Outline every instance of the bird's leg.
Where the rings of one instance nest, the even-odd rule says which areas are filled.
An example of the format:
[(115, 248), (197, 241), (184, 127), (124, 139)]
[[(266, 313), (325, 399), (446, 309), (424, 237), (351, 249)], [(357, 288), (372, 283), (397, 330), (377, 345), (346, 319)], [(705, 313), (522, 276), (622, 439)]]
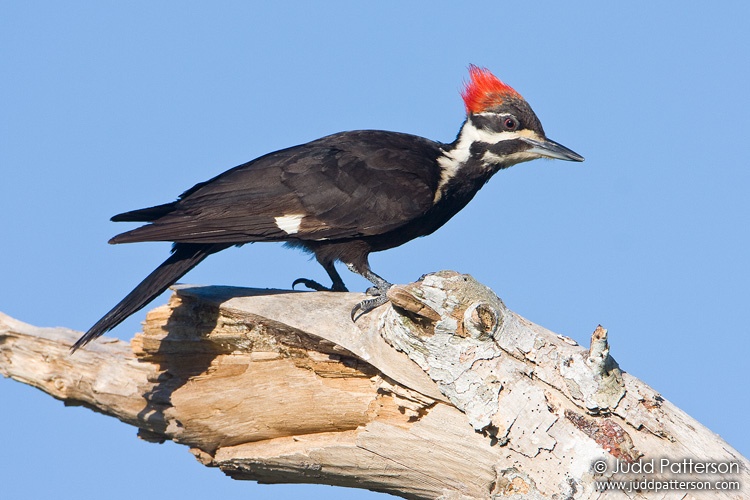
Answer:
[(302, 278), (297, 279), (293, 282), (292, 286), (293, 290), (297, 284), (301, 284), (312, 290), (321, 291), (348, 292), (348, 291), (342, 279), (337, 271), (333, 262), (320, 262), (321, 264), (328, 274), (332, 281), (332, 286), (329, 288), (313, 280)]
[[(367, 290), (366, 294), (374, 296), (374, 298), (362, 301), (356, 305), (351, 312), (351, 317), (354, 322), (360, 316), (369, 312), (379, 306), (384, 304), (388, 301), (387, 292), (393, 285), (381, 277), (371, 271), (368, 266), (362, 270), (357, 269), (353, 264), (347, 264), (347, 267), (353, 272), (359, 274), (375, 285)], [(357, 315), (358, 311), (361, 314)]]

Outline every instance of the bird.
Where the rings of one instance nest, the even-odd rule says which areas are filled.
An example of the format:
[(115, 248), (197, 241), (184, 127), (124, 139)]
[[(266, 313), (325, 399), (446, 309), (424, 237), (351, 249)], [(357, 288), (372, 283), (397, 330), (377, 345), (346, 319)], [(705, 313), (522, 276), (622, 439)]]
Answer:
[(295, 280), (291, 287), (302, 285), (314, 291), (348, 291), (334, 264), (340, 261), (350, 270), (373, 284), (366, 292), (369, 297), (352, 308), (352, 321), (388, 301), (387, 292), (392, 285), (370, 269), (368, 254), (397, 247), (413, 239), (433, 233), (466, 206), (495, 173), (512, 165), (544, 157), (579, 162), (585, 158), (546, 137), (539, 119), (523, 97), (486, 68), (469, 65), (469, 77), (460, 91), (467, 114), (454, 141), (444, 143), (405, 133), (377, 130), (342, 131), (310, 142), (266, 154), (193, 186), (172, 202), (122, 213), (110, 218), (116, 222), (146, 222), (141, 226), (114, 236), (109, 244), (155, 241), (173, 242), (171, 255), (85, 333), (71, 348), (73, 352), (110, 330), (147, 305), (208, 256), (228, 248), (254, 242), (280, 242), (313, 254), (331, 279), (330, 287), (305, 277)]

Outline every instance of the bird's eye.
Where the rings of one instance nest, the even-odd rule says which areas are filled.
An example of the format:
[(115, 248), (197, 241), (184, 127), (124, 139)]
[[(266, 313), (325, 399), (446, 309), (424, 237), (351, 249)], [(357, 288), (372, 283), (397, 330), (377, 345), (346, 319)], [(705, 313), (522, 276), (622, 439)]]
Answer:
[(518, 126), (518, 123), (516, 119), (509, 117), (504, 119), (503, 124), (505, 129), (511, 131), (515, 130)]

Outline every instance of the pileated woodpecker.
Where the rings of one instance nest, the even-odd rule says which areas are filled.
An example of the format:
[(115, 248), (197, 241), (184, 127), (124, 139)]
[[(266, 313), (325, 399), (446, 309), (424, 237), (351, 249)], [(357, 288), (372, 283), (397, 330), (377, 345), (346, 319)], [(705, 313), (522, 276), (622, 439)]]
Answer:
[(143, 226), (120, 234), (109, 240), (112, 244), (149, 241), (174, 241), (172, 255), (81, 337), (73, 347), (74, 351), (106, 332), (149, 303), (209, 255), (235, 245), (261, 241), (284, 242), (314, 254), (333, 282), (329, 288), (307, 278), (294, 281), (314, 290), (348, 291), (333, 263), (339, 261), (374, 284), (368, 292), (372, 297), (356, 305), (351, 314), (365, 313), (388, 301), (386, 293), (391, 284), (370, 270), (368, 254), (399, 246), (419, 236), (430, 235), (463, 208), (496, 172), (515, 164), (543, 157), (583, 162), (583, 157), (546, 137), (540, 122), (524, 98), (488, 71), (472, 65), (469, 69), (470, 79), (461, 92), (468, 115), (453, 143), (442, 143), (403, 133), (369, 130), (343, 132), (262, 156), (223, 173), (182, 193), (177, 201), (113, 216), (112, 221), (149, 222)]

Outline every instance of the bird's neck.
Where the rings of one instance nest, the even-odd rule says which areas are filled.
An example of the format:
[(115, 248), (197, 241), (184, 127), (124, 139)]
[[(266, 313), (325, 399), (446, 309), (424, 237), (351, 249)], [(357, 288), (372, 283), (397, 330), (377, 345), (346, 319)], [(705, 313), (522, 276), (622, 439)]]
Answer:
[(467, 119), (462, 126), (455, 140), (451, 143), (443, 146), (441, 155), (437, 160), (440, 167), (440, 180), (436, 194), (436, 202), (443, 197), (467, 196), (471, 197), (499, 170), (511, 166), (514, 162), (506, 161), (492, 153), (493, 138), (490, 133), (478, 128), (472, 123), (471, 119)]

